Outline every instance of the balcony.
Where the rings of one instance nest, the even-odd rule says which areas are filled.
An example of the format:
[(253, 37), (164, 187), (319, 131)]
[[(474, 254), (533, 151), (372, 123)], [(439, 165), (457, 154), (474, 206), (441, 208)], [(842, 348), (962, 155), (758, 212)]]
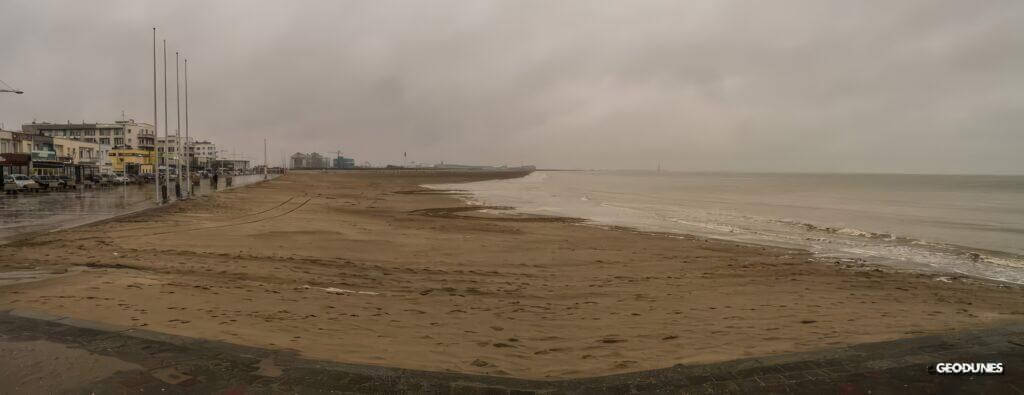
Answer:
[(55, 151), (40, 151), (33, 150), (31, 153), (31, 157), (33, 161), (57, 161), (57, 156)]

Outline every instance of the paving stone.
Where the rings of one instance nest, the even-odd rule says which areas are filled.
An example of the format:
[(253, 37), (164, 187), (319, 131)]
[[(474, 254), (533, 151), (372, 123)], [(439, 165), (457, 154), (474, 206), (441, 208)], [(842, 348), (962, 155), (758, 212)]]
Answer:
[(764, 366), (760, 366), (752, 368), (747, 368), (742, 370), (734, 371), (732, 376), (739, 378), (746, 378), (769, 374), (777, 374), (781, 371), (772, 367)]
[(787, 381), (782, 375), (773, 374), (769, 375), (765, 375), (756, 377), (759, 382), (766, 386), (771, 386), (779, 384), (783, 384)]
[(697, 376), (688, 376), (685, 378), (689, 385), (693, 386), (697, 386), (701, 385), (705, 383), (714, 381), (714, 378), (710, 375), (699, 375)]
[(194, 377), (181, 372), (175, 365), (170, 367), (166, 367), (153, 370), (149, 372), (152, 376), (168, 384), (179, 384), (193, 378)]
[(827, 380), (831, 376), (819, 370), (811, 370), (813, 371), (809, 371), (803, 372), (809, 379), (814, 380)]
[(872, 361), (868, 362), (863, 365), (866, 369), (875, 370), (888, 369), (894, 367), (902, 365), (895, 360), (889, 359), (885, 360), (880, 360)]
[(939, 361), (936, 356), (929, 354), (914, 354), (912, 355), (908, 355), (902, 358), (906, 365), (931, 364)]
[(721, 381), (717, 382), (710, 382), (703, 385), (705, 392), (711, 394), (737, 394), (742, 393), (742, 389), (736, 383), (729, 381)]
[(801, 371), (797, 372), (793, 372), (782, 375), (787, 383), (795, 383), (805, 381), (810, 379), (804, 372)]
[(755, 378), (746, 378), (735, 381), (735, 384), (740, 388), (741, 392), (750, 394), (751, 393), (759, 393), (763, 385)]

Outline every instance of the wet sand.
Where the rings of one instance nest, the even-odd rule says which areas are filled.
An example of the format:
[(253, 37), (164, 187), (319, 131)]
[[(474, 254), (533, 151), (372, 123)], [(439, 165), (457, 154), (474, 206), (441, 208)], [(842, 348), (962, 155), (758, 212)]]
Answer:
[(34, 270), (54, 275), (43, 280), (0, 281), (0, 307), (32, 309), (79, 318), (260, 347), (293, 350), (309, 358), (420, 369), (539, 378), (595, 376), (692, 363), (810, 350), (1024, 321), (1024, 291), (1020, 287), (926, 274), (892, 272), (859, 264), (813, 261), (807, 252), (690, 237), (660, 235), (591, 226), (574, 219), (509, 216), (498, 210), (474, 212), (448, 193), (422, 190), (419, 184), (460, 182), (501, 176), (481, 173), (338, 173), (294, 172), (278, 179), (115, 220), (17, 241), (0, 247), (0, 271)]

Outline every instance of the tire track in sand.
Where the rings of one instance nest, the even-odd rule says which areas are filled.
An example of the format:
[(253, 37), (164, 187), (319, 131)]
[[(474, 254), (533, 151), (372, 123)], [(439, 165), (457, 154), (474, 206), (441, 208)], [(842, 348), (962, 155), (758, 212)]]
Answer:
[(160, 232), (142, 235), (138, 236), (152, 236), (177, 233), (182, 233), (201, 230), (204, 230), (238, 226), (255, 223), (277, 218), (287, 215), (305, 206), (305, 205), (314, 198), (307, 198), (307, 199), (295, 207), (280, 214), (258, 219), (236, 223), (199, 227), (190, 229), (178, 230), (173, 230), (164, 232)]
[[(229, 221), (236, 220), (251, 216), (256, 216), (276, 209), (288, 203), (299, 196), (295, 194), (284, 201), (264, 210), (252, 213), (247, 213), (234, 217), (230, 217), (225, 220)], [(121, 229), (109, 233), (118, 233), (130, 231), (144, 230), (164, 228), (166, 227), (166, 225), (162, 226), (159, 225), (155, 226), (149, 226)], [(192, 225), (170, 225), (173, 227), (187, 227)]]

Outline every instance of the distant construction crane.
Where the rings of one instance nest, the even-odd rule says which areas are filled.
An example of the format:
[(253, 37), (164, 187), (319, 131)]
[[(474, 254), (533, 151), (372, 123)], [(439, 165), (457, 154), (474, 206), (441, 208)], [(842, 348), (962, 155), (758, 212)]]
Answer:
[(16, 89), (12, 87), (8, 84), (2, 80), (0, 80), (0, 84), (7, 87), (6, 88), (0, 88), (0, 93), (8, 93), (23, 94), (24, 92), (18, 89)]

